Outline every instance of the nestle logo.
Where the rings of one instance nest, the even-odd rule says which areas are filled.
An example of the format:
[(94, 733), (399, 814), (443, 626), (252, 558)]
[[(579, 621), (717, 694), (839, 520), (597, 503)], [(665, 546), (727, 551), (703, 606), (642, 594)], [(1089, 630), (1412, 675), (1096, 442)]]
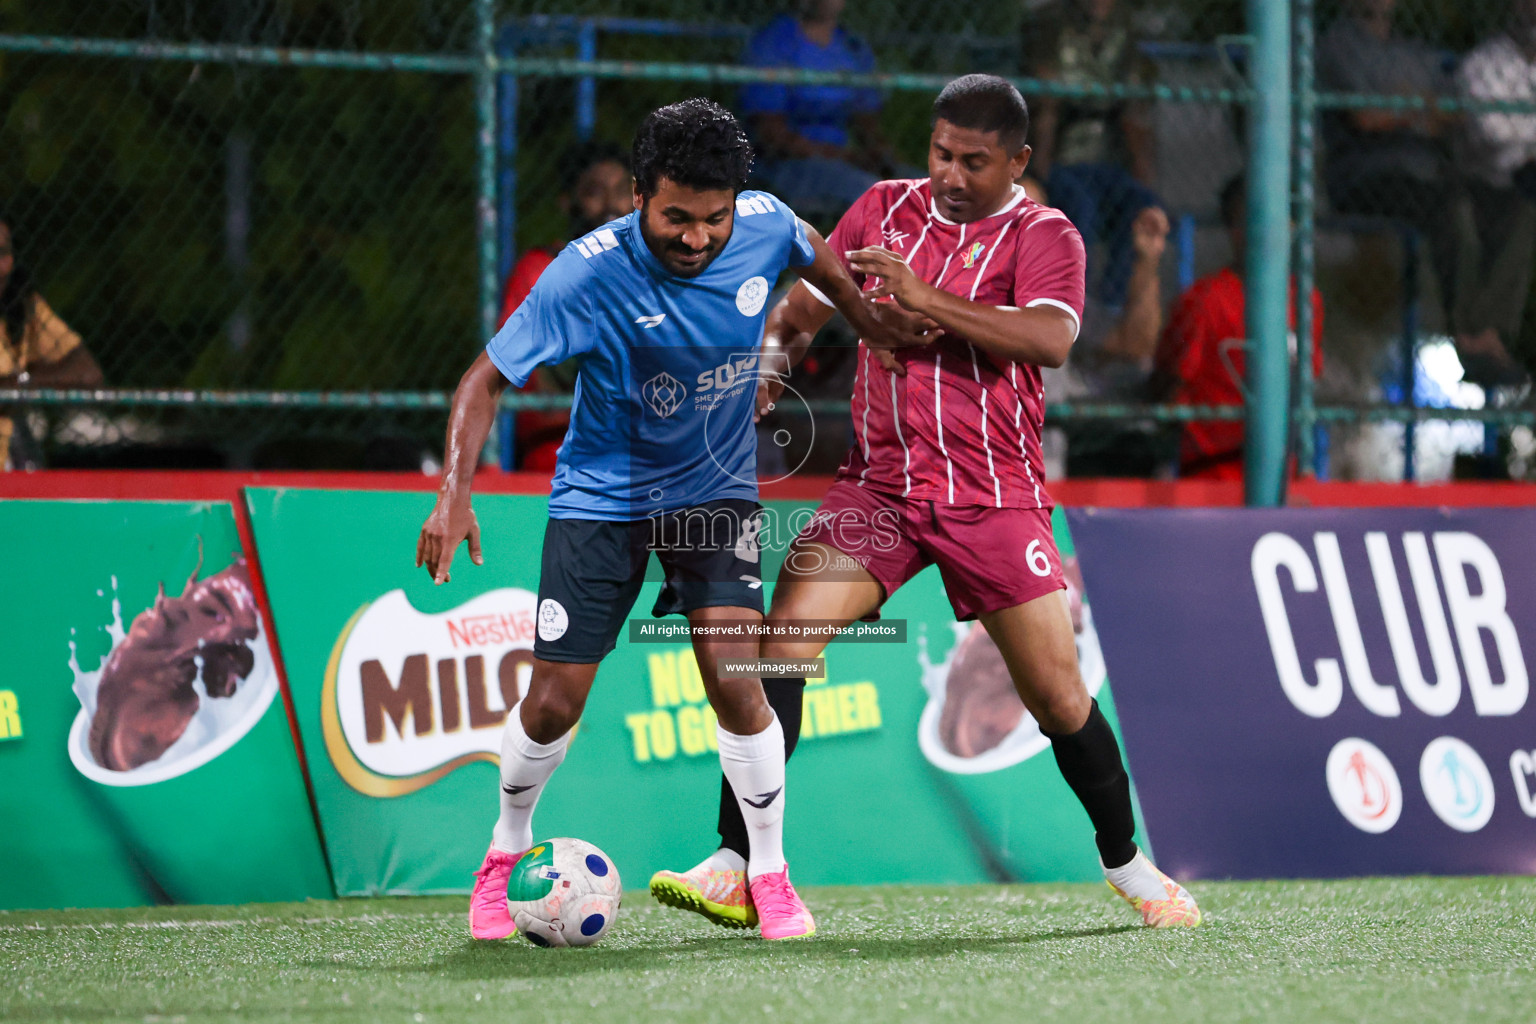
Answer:
[(446, 624), (453, 647), (479, 647), (508, 644), (520, 641), (532, 642), (535, 626), (532, 616), (525, 613), (517, 615), (502, 613), (493, 613), (461, 617), (457, 620), (449, 619)]

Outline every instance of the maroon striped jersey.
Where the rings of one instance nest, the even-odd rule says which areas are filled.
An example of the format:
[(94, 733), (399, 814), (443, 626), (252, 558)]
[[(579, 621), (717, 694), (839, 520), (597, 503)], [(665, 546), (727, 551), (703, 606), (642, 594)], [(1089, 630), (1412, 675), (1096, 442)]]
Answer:
[[(852, 405), (855, 442), (837, 475), (890, 494), (950, 504), (1022, 508), (1050, 507), (1052, 502), (1045, 488), (1041, 448), (1044, 396), (1039, 366), (994, 357), (965, 339), (947, 332), (934, 343), (898, 352), (908, 374), (902, 378), (885, 370), (861, 339)], [(947, 292), (988, 305), (1022, 307), (1049, 305), (1068, 311), (1080, 327), (1084, 299), (1085, 253), (1080, 234), (1060, 211), (1034, 203), (1016, 185), (1014, 197), (995, 215), (963, 225), (944, 218), (933, 205), (928, 179), (883, 181), (871, 187), (845, 214), (827, 241), (833, 252), (846, 263), (846, 252), (878, 244), (902, 255), (921, 278)], [(877, 283), (848, 268), (866, 290)]]

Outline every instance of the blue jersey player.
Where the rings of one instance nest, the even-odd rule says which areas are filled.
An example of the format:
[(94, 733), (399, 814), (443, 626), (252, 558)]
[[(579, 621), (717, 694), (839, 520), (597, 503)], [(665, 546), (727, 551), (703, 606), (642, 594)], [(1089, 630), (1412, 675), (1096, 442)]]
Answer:
[(753, 154), (735, 118), (709, 100), (693, 99), (656, 110), (642, 123), (633, 145), (635, 211), (569, 244), (463, 377), (453, 400), (438, 500), (421, 533), (416, 561), (443, 583), (458, 544), (467, 539), (473, 562), (482, 562), (478, 528), (470, 504), (471, 477), (504, 387), (524, 385), (537, 365), (577, 359), (580, 367), (568, 433), (559, 452), (543, 548), (534, 661), (527, 693), (507, 716), (501, 756), (501, 813), (471, 898), (470, 925), (475, 938), (502, 939), (515, 931), (506, 904), (506, 878), (532, 842), (531, 819), (536, 801), (564, 753), (596, 674), (636, 599), (652, 551), (666, 574), (654, 615), (684, 613), (691, 623), (699, 670), (717, 718), (721, 767), (740, 799), (750, 838), (749, 887), (765, 939), (811, 935), (815, 922), (789, 882), (782, 846), (784, 734), (757, 677), (721, 678), (719, 660), (757, 658), (763, 612), (753, 420), (759, 382), (766, 370), (757, 366), (769, 292), (787, 267), (830, 297), (864, 338), (900, 343), (818, 235), (772, 195), (743, 190)]

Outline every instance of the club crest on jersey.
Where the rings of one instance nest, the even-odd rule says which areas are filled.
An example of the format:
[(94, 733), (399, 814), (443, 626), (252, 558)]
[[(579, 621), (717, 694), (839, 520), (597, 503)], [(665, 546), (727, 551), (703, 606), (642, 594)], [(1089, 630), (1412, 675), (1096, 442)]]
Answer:
[(978, 259), (987, 248), (984, 244), (977, 242), (972, 244), (970, 248), (962, 254), (962, 265), (964, 269), (972, 269)]
[(754, 276), (743, 282), (736, 295), (736, 306), (742, 315), (750, 317), (755, 316), (762, 310), (770, 291), (767, 280), (761, 276)]
[(669, 417), (679, 409), (687, 393), (685, 386), (669, 374), (662, 372), (648, 380), (642, 386), (642, 397), (651, 410), (664, 419)]

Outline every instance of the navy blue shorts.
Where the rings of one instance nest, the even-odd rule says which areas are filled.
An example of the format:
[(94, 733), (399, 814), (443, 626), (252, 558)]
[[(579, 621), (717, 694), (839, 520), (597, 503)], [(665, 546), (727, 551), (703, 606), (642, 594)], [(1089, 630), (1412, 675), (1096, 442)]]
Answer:
[(762, 506), (746, 499), (723, 499), (634, 521), (550, 519), (543, 544), (535, 656), (546, 661), (594, 664), (611, 652), (643, 584), (650, 554), (654, 551), (664, 572), (664, 583), (651, 614), (657, 617), (709, 607), (741, 607), (761, 614), (764, 608), (758, 536)]

